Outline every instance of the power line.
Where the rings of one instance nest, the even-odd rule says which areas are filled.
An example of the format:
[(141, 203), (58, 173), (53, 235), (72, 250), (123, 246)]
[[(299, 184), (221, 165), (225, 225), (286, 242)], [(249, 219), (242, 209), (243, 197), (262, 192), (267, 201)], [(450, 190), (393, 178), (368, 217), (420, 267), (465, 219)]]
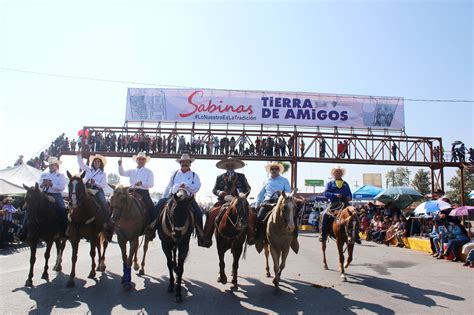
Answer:
[[(46, 76), (69, 79), (84, 80), (112, 83), (127, 84), (140, 85), (162, 87), (175, 88), (179, 88), (192, 89), (197, 87), (190, 87), (184, 86), (153, 83), (131, 81), (117, 80), (88, 77), (69, 75), (57, 74), (25, 70), (4, 67), (0, 67), (0, 70), (30, 74)], [(474, 100), (466, 100), (444, 99), (427, 99), (407, 98), (403, 98), (404, 101), (417, 102), (427, 102), (470, 103), (474, 103)], [(373, 99), (373, 96), (351, 95), (332, 94), (322, 93), (318, 93), (316, 94), (329, 95), (334, 95), (343, 97), (346, 96), (351, 98), (366, 99)], [(311, 95), (316, 93), (302, 92), (286, 92), (278, 91), (277, 93), (306, 94)], [(399, 97), (379, 97), (386, 99), (402, 99)], [(241, 90), (226, 89), (226, 91), (237, 91), (241, 92)], [(258, 92), (272, 92), (270, 91), (255, 91)], [(220, 88), (215, 90), (221, 90)]]

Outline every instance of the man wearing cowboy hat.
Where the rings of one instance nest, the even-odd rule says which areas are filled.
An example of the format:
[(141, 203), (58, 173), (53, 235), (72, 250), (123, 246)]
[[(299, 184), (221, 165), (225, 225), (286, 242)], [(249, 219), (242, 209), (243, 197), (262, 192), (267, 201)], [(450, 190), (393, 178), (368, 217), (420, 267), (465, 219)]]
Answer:
[(276, 202), (278, 198), (278, 192), (284, 191), (290, 193), (291, 189), (288, 179), (287, 179), (279, 174), (285, 170), (282, 164), (275, 162), (270, 163), (265, 166), (267, 172), (271, 175), (264, 183), (264, 185), (257, 197), (256, 208), (260, 207), (257, 214), (257, 227), (256, 240), (261, 239), (262, 234), (263, 230), (263, 221), (266, 215), (272, 208), (265, 205)]
[[(175, 159), (180, 165), (180, 169), (174, 172), (173, 173), (167, 186), (163, 194), (164, 198), (160, 199), (156, 206), (154, 207), (152, 216), (154, 220), (159, 217), (161, 210), (174, 193), (175, 193), (180, 189), (186, 189), (190, 194), (194, 195), (199, 191), (201, 184), (199, 176), (190, 169), (192, 161), (193, 163), (196, 158), (191, 158), (188, 153), (183, 153), (180, 159)], [(198, 246), (209, 247), (213, 244), (208, 242), (204, 239), (202, 215), (202, 212), (194, 197), (192, 203), (192, 208), (195, 219), (195, 223), (198, 237)]]
[(94, 196), (100, 201), (101, 207), (104, 211), (104, 216), (107, 222), (110, 216), (110, 209), (105, 197), (104, 189), (107, 185), (107, 177), (104, 169), (107, 163), (107, 161), (105, 157), (99, 154), (90, 156), (89, 160), (92, 161), (92, 166), (90, 167), (85, 164), (82, 158), (81, 152), (77, 152), (77, 159), (80, 169), (86, 173), (84, 180), (86, 187), (96, 192)]
[[(334, 179), (328, 182), (325, 189), (324, 193), (325, 197), (329, 199), (331, 205), (326, 209), (324, 210), (321, 219), (321, 235), (319, 239), (320, 242), (326, 241), (329, 230), (329, 226), (331, 217), (327, 214), (327, 212), (337, 208), (344, 207), (348, 206), (350, 201), (352, 200), (352, 194), (348, 183), (341, 178), (345, 175), (345, 169), (339, 166), (331, 169), (331, 175)], [(356, 241), (359, 245), (361, 242), (358, 233), (356, 233)]]
[(0, 211), (0, 224), (3, 226), (0, 228), (1, 232), (2, 230), (0, 238), (1, 242), (0, 247), (1, 248), (8, 246), (9, 237), (9, 233), (8, 233), (11, 228), (13, 229), (14, 233), (18, 232), (19, 226), (13, 223), (13, 214), (17, 212), (17, 209), (12, 205), (13, 197), (5, 197), (3, 200), (3, 205)]
[(136, 168), (125, 171), (122, 165), (122, 160), (120, 159), (118, 160), (119, 170), (119, 174), (125, 177), (129, 177), (130, 189), (142, 196), (144, 202), (150, 215), (154, 205), (149, 193), (149, 189), (154, 186), (154, 177), (153, 172), (149, 169), (144, 166), (150, 160), (150, 156), (146, 156), (145, 152), (140, 152), (136, 155), (133, 155), (132, 158), (137, 164)]
[[(214, 230), (214, 224), (222, 205), (226, 202), (231, 200), (233, 196), (237, 196), (240, 192), (246, 194), (250, 192), (251, 188), (244, 174), (235, 172), (235, 170), (244, 167), (245, 163), (239, 159), (231, 157), (217, 161), (216, 167), (220, 169), (225, 169), (226, 172), (218, 176), (217, 176), (214, 188), (212, 193), (218, 197), (218, 202), (215, 203), (213, 209), (208, 212), (204, 231), (207, 240), (212, 244), (212, 237)], [(249, 212), (248, 225), (248, 234), (247, 240), (249, 244), (254, 244), (255, 214)]]
[(59, 209), (62, 224), (61, 228), (65, 231), (67, 224), (67, 211), (62, 194), (66, 186), (67, 182), (65, 175), (59, 172), (59, 167), (62, 162), (56, 157), (50, 156), (47, 161), (49, 169), (41, 174), (38, 182), (42, 190), (53, 197)]

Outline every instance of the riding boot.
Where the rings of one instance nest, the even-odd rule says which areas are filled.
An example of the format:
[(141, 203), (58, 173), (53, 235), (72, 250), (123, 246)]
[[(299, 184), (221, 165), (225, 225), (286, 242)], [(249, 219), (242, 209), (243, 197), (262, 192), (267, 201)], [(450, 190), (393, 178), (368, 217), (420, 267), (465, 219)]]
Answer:
[(250, 245), (254, 245), (255, 243), (255, 233), (256, 221), (257, 217), (255, 212), (250, 211), (248, 217), (248, 221), (247, 240), (247, 244)]

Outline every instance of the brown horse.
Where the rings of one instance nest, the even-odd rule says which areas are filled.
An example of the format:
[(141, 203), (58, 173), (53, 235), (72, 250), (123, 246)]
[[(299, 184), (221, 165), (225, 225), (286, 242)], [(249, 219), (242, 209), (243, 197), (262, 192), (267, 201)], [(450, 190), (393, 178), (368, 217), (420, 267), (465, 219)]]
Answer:
[(53, 242), (56, 244), (57, 254), (56, 264), (53, 268), (54, 271), (61, 271), (62, 254), (65, 246), (66, 240), (60, 227), (61, 219), (58, 213), (57, 204), (49, 199), (47, 195), (41, 191), (37, 183), (34, 187), (23, 186), (26, 190), (25, 206), (27, 213), (27, 239), (30, 249), (30, 268), (28, 278), (25, 283), (25, 286), (32, 287), (33, 270), (36, 259), (37, 244), (41, 240), (46, 241), (45, 264), (42, 279), (49, 280), (48, 269), (48, 262)]
[(264, 244), (266, 263), (266, 273), (267, 277), (271, 277), (268, 260), (269, 254), (270, 252), (271, 254), (274, 266), (274, 272), (275, 276), (273, 281), (276, 291), (279, 287), (279, 283), (282, 271), (285, 267), (287, 256), (289, 252), (290, 246), (295, 236), (294, 231), (296, 227), (294, 221), (294, 217), (298, 210), (298, 203), (304, 202), (293, 195), (294, 193), (287, 194), (283, 191), (278, 199), (277, 203), (273, 208), (268, 218), (266, 229), (266, 236), (264, 240)]
[[(339, 270), (341, 274), (341, 281), (347, 281), (345, 273), (345, 267), (347, 269), (353, 258), (353, 250), (356, 237), (356, 233), (358, 233), (358, 225), (357, 212), (355, 208), (351, 206), (344, 208), (341, 206), (340, 210), (335, 210), (334, 214), (330, 214), (334, 220), (329, 229), (331, 237), (335, 238), (339, 254)], [(324, 268), (328, 269), (326, 258), (326, 241), (322, 241), (322, 247)], [(347, 262), (344, 267), (344, 245), (347, 244), (348, 256)]]
[(181, 288), (181, 284), (184, 267), (184, 263), (188, 253), (190, 239), (194, 226), (194, 217), (192, 211), (192, 204), (194, 196), (188, 194), (187, 190), (181, 189), (170, 198), (170, 199), (160, 214), (157, 226), (159, 235), (162, 245), (162, 249), (167, 259), (167, 265), (169, 270), (170, 280), (168, 288), (168, 292), (173, 292), (175, 287), (175, 282), (174, 273), (176, 273), (176, 286), (175, 301), (179, 303), (182, 302)]
[[(119, 186), (114, 191), (111, 201), (111, 206), (113, 213), (113, 219), (115, 223), (115, 230), (120, 248), (122, 253), (123, 271), (122, 282), (124, 290), (129, 290), (132, 288), (131, 279), (131, 274), (132, 258), (135, 271), (139, 269), (137, 262), (137, 256), (139, 244), (139, 237), (144, 234), (145, 229), (149, 223), (149, 217), (144, 203), (129, 193), (128, 187)], [(139, 275), (144, 275), (145, 259), (150, 239), (149, 237), (145, 237), (143, 258), (141, 264)], [(127, 243), (130, 243), (129, 252), (127, 257)]]
[(99, 209), (100, 206), (93, 196), (89, 194), (83, 182), (85, 171), (79, 176), (72, 176), (68, 171), (67, 174), (69, 181), (68, 187), (69, 191), (70, 205), (68, 217), (69, 222), (68, 227), (68, 236), (73, 249), (72, 258), (72, 266), (70, 276), (66, 287), (74, 287), (75, 269), (76, 265), (79, 242), (81, 238), (87, 239), (90, 243), (90, 254), (92, 262), (91, 270), (87, 278), (94, 278), (96, 274), (96, 265), (95, 260), (96, 248), (98, 253), (98, 262), (97, 271), (105, 271), (105, 254), (108, 243), (104, 233), (104, 224), (108, 222), (109, 218), (105, 217), (104, 212)]
[(239, 264), (239, 260), (242, 253), (247, 234), (248, 224), (248, 215), (250, 208), (247, 198), (248, 194), (240, 193), (238, 197), (233, 197), (229, 204), (223, 204), (223, 212), (217, 217), (216, 222), (215, 234), (217, 247), (219, 258), (219, 269), (220, 267), (218, 281), (225, 285), (227, 282), (227, 277), (225, 273), (225, 263), (224, 258), (226, 250), (230, 249), (233, 255), (232, 278), (233, 289), (238, 290), (237, 279), (237, 275)]

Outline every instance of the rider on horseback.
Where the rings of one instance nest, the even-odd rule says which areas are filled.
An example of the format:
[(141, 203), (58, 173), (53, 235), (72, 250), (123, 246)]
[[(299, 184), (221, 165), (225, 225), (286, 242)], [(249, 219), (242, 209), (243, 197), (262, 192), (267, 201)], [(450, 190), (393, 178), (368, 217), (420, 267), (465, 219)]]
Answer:
[[(152, 216), (155, 221), (159, 217), (162, 209), (170, 198), (172, 194), (176, 193), (179, 189), (183, 188), (191, 194), (195, 194), (199, 191), (201, 184), (199, 176), (190, 169), (191, 163), (196, 159), (190, 157), (188, 153), (183, 153), (180, 159), (175, 159), (182, 167), (173, 173), (167, 186), (163, 194), (164, 197), (158, 201), (157, 205), (154, 207)], [(192, 208), (195, 219), (195, 223), (198, 239), (198, 245), (204, 247), (210, 247), (212, 243), (210, 243), (205, 239), (203, 230), (202, 211), (193, 197), (192, 204)]]
[[(233, 196), (238, 196), (239, 193), (249, 194), (251, 188), (244, 174), (235, 172), (235, 170), (244, 167), (245, 163), (239, 159), (231, 157), (229, 157), (216, 163), (217, 168), (226, 170), (226, 172), (218, 176), (216, 179), (215, 185), (212, 192), (218, 197), (218, 202), (215, 203), (212, 210), (208, 212), (204, 231), (206, 239), (212, 244), (212, 237), (214, 230), (214, 226), (216, 218), (220, 212), (222, 205), (231, 200)], [(254, 238), (255, 222), (255, 214), (249, 212), (248, 225), (247, 243), (251, 245), (255, 242)]]
[[(289, 193), (292, 191), (288, 180), (279, 174), (283, 172), (284, 168), (281, 163), (274, 162), (264, 166), (269, 174), (270, 172), (270, 177), (266, 180), (262, 189), (258, 195), (256, 203), (256, 207), (260, 207), (257, 214), (257, 225), (256, 240), (259, 241), (263, 240), (264, 220), (268, 212), (273, 209), (273, 204), (277, 202), (279, 196), (279, 192), (283, 191)], [(297, 239), (297, 228), (295, 228), (295, 237), (291, 248), (300, 248)], [(297, 214), (295, 212), (295, 226), (297, 226), (296, 218)]]
[(110, 215), (110, 210), (109, 205), (105, 197), (104, 189), (107, 185), (107, 177), (104, 168), (107, 163), (106, 158), (99, 154), (90, 156), (90, 160), (92, 161), (92, 166), (90, 167), (85, 164), (82, 158), (81, 152), (77, 152), (77, 160), (81, 170), (87, 172), (83, 180), (86, 186), (98, 200), (101, 206), (101, 207), (105, 221), (109, 221)]
[(133, 156), (132, 158), (137, 164), (136, 168), (125, 171), (122, 165), (122, 161), (120, 158), (118, 162), (119, 168), (119, 174), (122, 176), (129, 177), (130, 185), (130, 189), (142, 197), (147, 209), (147, 210), (150, 215), (154, 205), (148, 190), (154, 186), (154, 177), (153, 172), (149, 169), (144, 166), (150, 160), (150, 156), (146, 156), (145, 152), (139, 152), (138, 154)]
[(61, 230), (64, 234), (66, 230), (67, 224), (67, 211), (62, 194), (66, 186), (67, 182), (65, 175), (59, 172), (59, 165), (63, 163), (56, 157), (51, 156), (47, 159), (49, 170), (44, 172), (40, 176), (38, 182), (45, 193), (53, 197), (58, 208), (59, 212), (58, 214), (60, 218)]
[[(327, 213), (337, 209), (341, 209), (348, 206), (350, 201), (352, 200), (352, 194), (348, 183), (341, 178), (345, 175), (345, 169), (338, 167), (331, 169), (331, 176), (335, 179), (328, 182), (324, 193), (326, 198), (330, 199), (330, 205), (327, 209), (323, 211), (322, 215), (321, 226), (321, 235), (319, 239), (320, 242), (326, 241), (329, 231), (329, 226), (332, 216)], [(355, 242), (361, 245), (361, 242), (358, 233), (356, 233)]]

